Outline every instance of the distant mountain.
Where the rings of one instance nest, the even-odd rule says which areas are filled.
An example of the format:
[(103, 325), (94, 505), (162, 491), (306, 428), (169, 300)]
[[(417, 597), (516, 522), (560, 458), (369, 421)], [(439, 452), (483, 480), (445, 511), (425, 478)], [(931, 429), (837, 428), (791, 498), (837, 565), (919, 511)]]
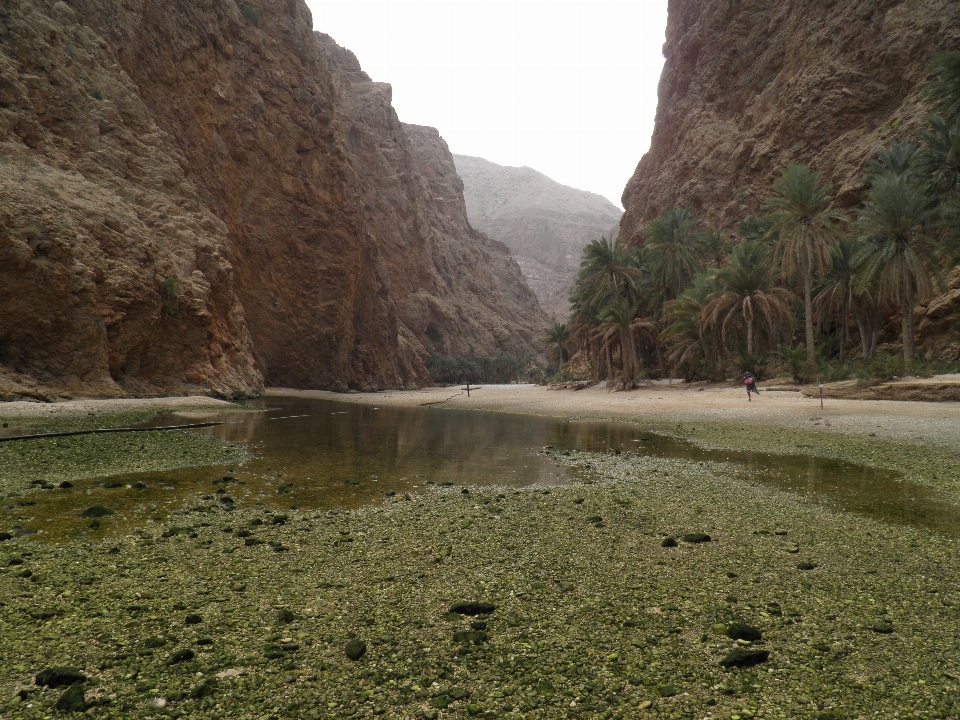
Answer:
[(468, 218), (472, 226), (508, 246), (544, 310), (555, 320), (565, 320), (569, 314), (568, 299), (579, 265), (582, 249), (592, 240), (616, 233), (622, 211), (605, 198), (597, 194), (565, 186), (530, 168), (506, 167), (475, 157), (454, 155), (454, 162), (463, 183)]

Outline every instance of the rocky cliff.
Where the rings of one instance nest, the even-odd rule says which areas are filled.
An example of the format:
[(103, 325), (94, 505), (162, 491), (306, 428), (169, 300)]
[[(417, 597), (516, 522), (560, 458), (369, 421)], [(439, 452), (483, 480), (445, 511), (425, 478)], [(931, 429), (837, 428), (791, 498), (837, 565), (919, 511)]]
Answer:
[[(842, 3), (835, 0), (670, 0), (664, 52), (666, 59), (658, 90), (659, 100), (651, 148), (640, 161), (621, 198), (626, 210), (621, 226), (622, 237), (639, 243), (644, 225), (667, 206), (688, 206), (716, 227), (730, 227), (738, 220), (758, 211), (787, 163), (808, 163), (833, 183), (838, 205), (849, 208), (861, 201), (863, 168), (882, 145), (915, 136), (929, 114), (921, 96), (929, 58), (938, 51), (960, 48), (960, 5), (954, 0), (850, 0)], [(949, 326), (960, 316), (960, 303), (950, 309), (935, 301), (936, 318), (917, 318), (921, 332)]]
[(144, 2), (11, 0), (0, 5), (0, 344), (0, 395), (105, 394), (183, 392), (256, 393), (265, 382), (302, 387), (375, 388), (426, 382), (423, 360), (428, 353), (537, 349), (545, 318), (504, 250), (469, 228), (455, 196), (440, 201), (426, 176), (454, 171), (440, 137), (409, 141), (391, 106), (389, 86), (370, 82), (350, 53), (313, 31), (310, 13), (301, 0)]
[(477, 157), (455, 155), (456, 169), (463, 179), (467, 213), (471, 223), (480, 230), (508, 246), (522, 269), (527, 282), (536, 294), (541, 304), (554, 321), (565, 321), (569, 315), (568, 298), (578, 269), (583, 247), (592, 240), (615, 233), (622, 213), (616, 206), (600, 195), (565, 186), (530, 168), (505, 167)]

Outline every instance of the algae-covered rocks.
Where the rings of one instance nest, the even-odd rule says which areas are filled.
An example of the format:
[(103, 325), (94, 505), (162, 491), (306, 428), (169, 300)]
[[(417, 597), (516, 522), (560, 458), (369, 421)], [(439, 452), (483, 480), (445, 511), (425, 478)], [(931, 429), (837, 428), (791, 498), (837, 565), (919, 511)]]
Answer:
[(82, 684), (77, 683), (70, 686), (58, 699), (54, 707), (57, 711), (64, 712), (83, 712), (87, 710), (88, 705), (85, 698), (85, 691)]
[(353, 639), (346, 643), (344, 650), (345, 654), (350, 660), (357, 661), (361, 659), (365, 654), (367, 650), (367, 646), (364, 641), (357, 639)]
[(114, 511), (101, 505), (94, 505), (80, 513), (80, 518), (93, 519), (107, 517), (115, 514)]
[(79, 670), (72, 667), (52, 667), (44, 670), (36, 676), (35, 683), (37, 686), (54, 688), (87, 682), (87, 677)]
[(675, 538), (667, 536), (661, 541), (661, 546), (665, 548), (669, 548), (678, 547), (678, 543)]
[(887, 622), (882, 621), (873, 624), (870, 629), (874, 632), (881, 634), (891, 634), (894, 632), (894, 628), (891, 624)]
[(450, 607), (450, 612), (461, 615), (472, 616), (490, 614), (496, 611), (496, 605), (486, 602), (465, 601), (456, 603)]
[(189, 661), (194, 659), (195, 655), (194, 651), (188, 648), (173, 652), (168, 659), (166, 665), (171, 666)]
[(711, 536), (703, 532), (695, 532), (682, 535), (681, 539), (685, 542), (693, 544), (698, 544), (711, 542)]
[(769, 658), (769, 651), (739, 648), (735, 648), (726, 655), (720, 662), (721, 666), (727, 668), (746, 668), (755, 666), (766, 662)]
[(730, 639), (737, 640), (745, 640), (751, 642), (759, 642), (762, 638), (762, 634), (760, 630), (745, 623), (735, 622), (727, 626), (725, 633)]
[(192, 688), (189, 694), (191, 698), (196, 699), (207, 697), (213, 695), (216, 689), (216, 681), (212, 679), (207, 679)]

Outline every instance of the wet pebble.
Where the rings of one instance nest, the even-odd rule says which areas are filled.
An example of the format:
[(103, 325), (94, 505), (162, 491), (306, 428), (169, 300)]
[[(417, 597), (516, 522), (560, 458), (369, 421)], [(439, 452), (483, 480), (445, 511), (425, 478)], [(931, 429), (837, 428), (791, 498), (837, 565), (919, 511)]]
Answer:
[(367, 651), (367, 647), (364, 641), (357, 639), (348, 641), (344, 649), (345, 655), (351, 660), (356, 661), (360, 660)]

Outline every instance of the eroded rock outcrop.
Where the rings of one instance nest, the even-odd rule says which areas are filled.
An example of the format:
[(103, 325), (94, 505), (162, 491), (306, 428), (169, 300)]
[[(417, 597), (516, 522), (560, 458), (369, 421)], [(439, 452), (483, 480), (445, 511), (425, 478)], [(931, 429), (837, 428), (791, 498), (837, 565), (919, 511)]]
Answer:
[[(739, 219), (758, 212), (787, 163), (808, 163), (833, 183), (839, 206), (852, 207), (862, 200), (864, 167), (882, 145), (913, 137), (925, 124), (929, 111), (922, 98), (928, 63), (933, 53), (960, 48), (960, 4), (949, 0), (902, 2), (894, 0), (807, 1), (795, 0), (670, 0), (665, 48), (666, 62), (658, 89), (659, 101), (651, 145), (621, 197), (626, 211), (621, 224), (621, 237), (639, 242), (645, 225), (667, 206), (688, 206), (716, 227), (732, 227)], [(952, 295), (931, 302), (931, 317), (918, 316), (919, 340), (942, 356), (951, 343), (942, 333), (960, 319), (960, 284), (954, 276)]]
[(67, 4), (13, 3), (0, 8), (0, 225), (0, 396), (46, 396), (60, 392), (108, 395), (198, 391), (259, 392), (263, 383), (253, 361), (245, 316), (236, 296), (226, 225), (205, 205), (203, 191), (186, 176), (187, 160), (167, 133), (158, 127), (130, 77), (119, 68), (108, 43)]
[[(255, 393), (268, 384), (308, 387), (392, 387), (427, 382), (423, 361), (429, 352), (536, 349), (543, 315), (508, 260), (435, 201), (390, 102), (389, 86), (370, 82), (352, 56), (312, 30), (311, 14), (301, 0), (140, 2), (13, 0), (0, 6), (0, 171), (4, 200), (0, 213), (0, 395), (103, 394), (186, 392)], [(417, 328), (414, 296), (461, 321)]]
[(615, 235), (622, 211), (602, 196), (563, 185), (530, 168), (505, 167), (477, 157), (454, 155), (457, 170), (464, 183), (467, 212), (471, 223), (483, 232), (507, 244), (518, 262), (529, 285), (546, 311), (554, 321), (565, 321), (569, 315), (568, 299), (578, 270), (583, 248), (592, 240)]
[(391, 88), (388, 84), (371, 82), (352, 53), (340, 47), (329, 36), (319, 35), (323, 49), (333, 61), (337, 76), (341, 78), (338, 131), (345, 140), (360, 182), (365, 222), (376, 238), (396, 305), (401, 336), (420, 359), (434, 355), (491, 355), (501, 350), (512, 354), (523, 350), (539, 352), (548, 322), (506, 246), (488, 238), (470, 226), (464, 203), (463, 185), (448, 148), (436, 129), (401, 123), (391, 105)]

